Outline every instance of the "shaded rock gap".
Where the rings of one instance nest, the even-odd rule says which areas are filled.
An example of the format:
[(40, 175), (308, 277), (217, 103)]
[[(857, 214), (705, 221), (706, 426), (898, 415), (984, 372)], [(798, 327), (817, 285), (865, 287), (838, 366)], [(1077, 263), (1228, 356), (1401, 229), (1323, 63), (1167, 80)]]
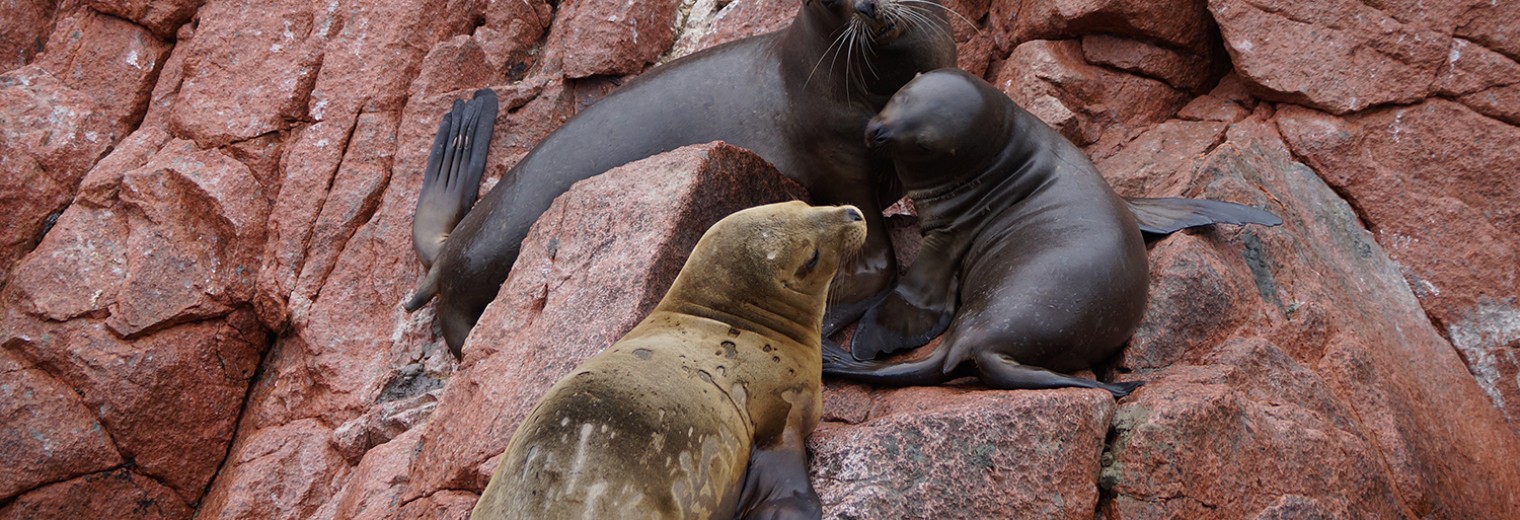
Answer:
[(254, 392), (258, 382), (265, 376), (266, 366), (270, 363), (275, 351), (274, 346), (278, 338), (272, 331), (265, 329), (265, 342), (261, 348), (260, 361), (255, 366), (253, 374), (249, 377), (241, 404), (238, 410), (238, 417), (234, 422), (231, 430), (232, 436), (225, 448), (216, 470), (207, 481), (205, 486), (191, 504), (198, 507), (201, 500), (205, 498), (212, 488), (222, 477), (223, 471), (227, 469), (231, 455), (245, 431), (244, 425)]

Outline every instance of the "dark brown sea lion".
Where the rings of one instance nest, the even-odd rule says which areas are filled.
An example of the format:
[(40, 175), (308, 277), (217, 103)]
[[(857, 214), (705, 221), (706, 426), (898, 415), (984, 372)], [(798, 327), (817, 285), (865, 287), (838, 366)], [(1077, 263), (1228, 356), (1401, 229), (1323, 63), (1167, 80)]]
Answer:
[(720, 220), (701, 239), (665, 297), (647, 318), (607, 350), (595, 355), (554, 385), (519, 427), (470, 517), (475, 519), (652, 518), (819, 518), (821, 505), (808, 479), (804, 439), (821, 420), (820, 329), (829, 286), (842, 259), (855, 252), (865, 241), (864, 215), (854, 207), (812, 207), (796, 201), (747, 209)]
[[(891, 295), (862, 318), (849, 355), (836, 347), (825, 349), (825, 372), (851, 378), (898, 385), (927, 385), (974, 373), (987, 385), (1002, 388), (1096, 387), (1122, 397), (1140, 383), (1106, 383), (1059, 374), (1084, 369), (1115, 354), (1140, 323), (1147, 299), (1148, 271), (1143, 232), (1159, 234), (1216, 222), (1281, 224), (1278, 218), (1262, 210), (1228, 203), (1185, 199), (1124, 199), (1117, 195), (1079, 149), (985, 81), (953, 68), (926, 73), (907, 84), (868, 126), (866, 141), (891, 155), (909, 197), (916, 203), (923, 235), (923, 249)], [(862, 361), (884, 352), (923, 345), (943, 331), (944, 340), (928, 358), (910, 362)]]
[[(443, 242), (435, 257), (419, 246), (421, 259), (431, 270), (406, 307), (412, 311), (438, 295), (437, 313), (445, 339), (457, 355), (466, 336), (506, 278), (529, 226), (573, 183), (622, 164), (687, 145), (722, 140), (754, 151), (808, 189), (816, 203), (857, 205), (865, 215), (871, 232), (863, 252), (843, 268), (825, 330), (853, 321), (873, 299), (889, 290), (896, 271), (879, 210), (899, 196), (890, 160), (872, 154), (859, 138), (866, 124), (897, 90), (919, 72), (954, 65), (955, 48), (939, 5), (921, 0), (805, 0), (789, 28), (708, 49), (651, 70), (582, 112), (542, 141), (472, 210), (458, 195), (433, 196), (432, 191), (456, 191), (468, 181), (449, 187), (426, 183), (418, 209), (419, 221), (433, 222), (428, 229), (414, 229), (414, 242), (423, 245)], [(430, 216), (465, 215), (456, 227), (447, 226), (450, 219)]]

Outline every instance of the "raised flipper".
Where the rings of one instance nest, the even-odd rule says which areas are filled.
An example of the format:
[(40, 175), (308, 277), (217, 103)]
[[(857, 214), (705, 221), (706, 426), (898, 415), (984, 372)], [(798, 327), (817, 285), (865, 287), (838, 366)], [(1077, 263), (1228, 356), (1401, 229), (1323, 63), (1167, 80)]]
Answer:
[[(431, 269), (449, 234), (469, 210), (477, 197), (498, 110), (497, 95), (490, 89), (477, 90), (470, 102), (456, 101), (441, 121), (430, 152), (413, 224), (413, 244), (420, 261)], [(437, 273), (430, 270), (428, 277), (404, 306), (408, 310), (414, 310), (429, 301), (436, 291)]]
[(1041, 389), (1070, 387), (1099, 388), (1110, 392), (1116, 400), (1124, 397), (1144, 383), (1141, 381), (1110, 383), (1064, 375), (1041, 368), (1020, 364), (1005, 355), (999, 353), (983, 350), (977, 354), (975, 359), (981, 381), (988, 386), (1003, 389)]
[(1275, 227), (1283, 222), (1280, 218), (1264, 210), (1238, 204), (1202, 199), (1176, 198), (1128, 198), (1127, 203), (1148, 241), (1161, 238), (1183, 229), (1222, 223), (1240, 225), (1255, 224)]
[(468, 103), (456, 101), (441, 123), (430, 154), (413, 225), (414, 248), (424, 265), (431, 266), (450, 232), (470, 209), (478, 195), (498, 107), (497, 95), (491, 89), (480, 89)]
[(857, 360), (873, 359), (884, 353), (891, 353), (924, 345), (947, 329), (954, 315), (958, 293), (959, 268), (968, 240), (950, 232), (934, 231), (926, 234), (920, 254), (891, 294), (879, 304), (869, 310), (859, 323), (852, 341), (851, 355)]

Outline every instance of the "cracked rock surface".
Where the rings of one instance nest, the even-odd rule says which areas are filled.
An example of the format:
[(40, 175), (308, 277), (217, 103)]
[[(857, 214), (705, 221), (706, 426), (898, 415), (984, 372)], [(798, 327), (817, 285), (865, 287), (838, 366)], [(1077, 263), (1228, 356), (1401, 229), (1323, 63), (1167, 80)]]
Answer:
[[(434, 330), (431, 306), (409, 315), (398, 307), (423, 274), (410, 249), (411, 218), (432, 133), (448, 104), (483, 86), (497, 89), (502, 108), (486, 174), (488, 190), (538, 141), (577, 111), (653, 65), (711, 46), (786, 25), (796, 0), (610, 2), (601, 0), (273, 0), (19, 0), (0, 22), (0, 518), (463, 518), (484, 486), (514, 427), (550, 383), (630, 328), (662, 294), (702, 230), (729, 211), (806, 195), (747, 150), (702, 144), (628, 165), (575, 186), (534, 227), (515, 270), (455, 363)], [(1148, 383), (1119, 403), (1097, 390), (992, 391), (964, 381), (945, 388), (886, 389), (828, 380), (823, 424), (809, 440), (813, 477), (829, 518), (1505, 518), (1520, 506), (1520, 166), (1520, 2), (1366, 0), (949, 0), (962, 68), (981, 75), (1084, 148), (1123, 195), (1208, 197), (1262, 207), (1283, 217), (1283, 227), (1184, 232), (1152, 247), (1149, 313), (1124, 353), (1098, 375)], [(916, 250), (912, 215), (892, 216), (904, 261)]]

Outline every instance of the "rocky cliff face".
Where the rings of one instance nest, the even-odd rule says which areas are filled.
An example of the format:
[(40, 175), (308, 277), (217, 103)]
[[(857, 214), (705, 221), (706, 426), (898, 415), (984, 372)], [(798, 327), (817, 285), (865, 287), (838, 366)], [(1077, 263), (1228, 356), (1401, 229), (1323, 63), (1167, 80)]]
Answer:
[[(487, 175), (495, 180), (551, 129), (631, 76), (679, 54), (785, 25), (797, 1), (403, 0), (389, 2), (45, 0), (13, 2), (0, 22), (0, 371), (0, 518), (460, 518), (473, 505), (516, 423), (551, 381), (622, 333), (657, 299), (703, 228), (732, 209), (803, 195), (752, 154), (723, 145), (698, 146), (638, 163), (576, 186), (536, 226), (512, 275), (455, 364), (433, 329), (430, 309), (409, 315), (398, 308), (422, 273), (409, 248), (410, 219), (432, 130), (448, 103), (483, 85), (499, 89), (503, 105)], [(1520, 3), (1479, 1), (1225, 0), (953, 0), (962, 67), (984, 76), (1087, 150), (1121, 193), (1138, 196), (1202, 196), (1262, 206), (1284, 217), (1282, 228), (1218, 229), (1175, 236), (1152, 248), (1152, 301), (1144, 324), (1112, 371), (1148, 384), (1117, 404), (1097, 390), (989, 391), (973, 385), (891, 390), (831, 381), (825, 393), (826, 421), (810, 440), (814, 478), (830, 518), (1500, 518), (1520, 509), (1520, 134)]]

